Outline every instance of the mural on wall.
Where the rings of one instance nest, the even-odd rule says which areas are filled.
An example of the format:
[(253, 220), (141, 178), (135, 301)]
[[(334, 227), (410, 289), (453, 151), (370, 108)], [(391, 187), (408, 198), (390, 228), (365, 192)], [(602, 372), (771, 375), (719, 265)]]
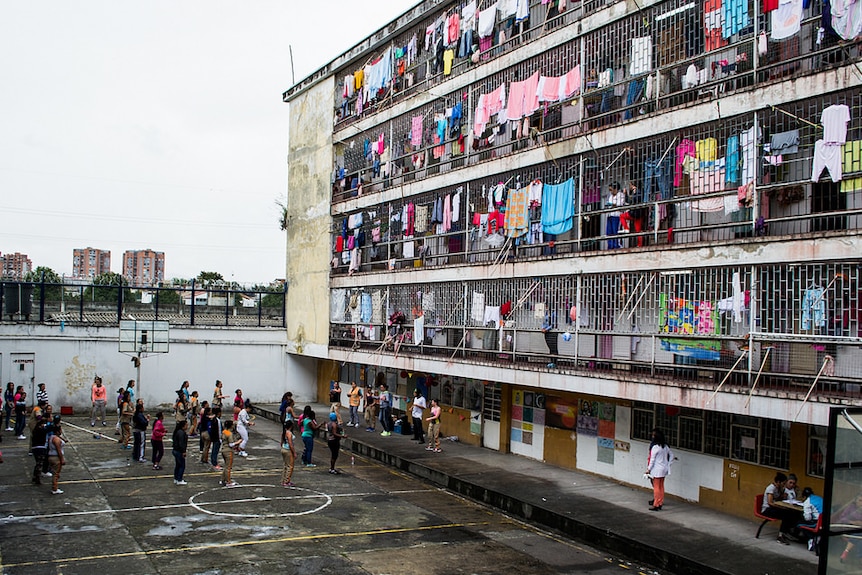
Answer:
[(511, 417), (511, 441), (528, 445), (532, 445), (534, 431), (539, 427), (544, 426), (545, 422), (544, 395), (516, 389), (513, 393), (513, 401)]
[[(719, 306), (716, 302), (689, 300), (675, 297), (662, 293), (659, 304), (660, 328), (662, 333), (689, 335), (712, 335), (720, 333)], [(662, 349), (678, 355), (696, 360), (716, 361), (720, 359), (721, 341), (678, 339), (668, 338), (660, 340)]]
[(545, 399), (546, 410), (545, 415), (547, 426), (563, 429), (576, 430), (577, 426), (578, 408), (577, 400), (547, 395)]
[(598, 402), (585, 400), (579, 402), (577, 422), (577, 431), (579, 435), (594, 437), (598, 437)]
[(597, 439), (598, 445), (597, 460), (604, 463), (613, 464), (614, 460), (615, 414), (615, 405), (612, 403), (600, 403), (598, 405), (598, 434)]
[(692, 335), (698, 334), (709, 335), (720, 333), (719, 307), (715, 302), (691, 300), (669, 296), (663, 292), (660, 296), (660, 324), (662, 333)]
[(615, 404), (595, 401), (581, 400), (578, 405), (577, 426), (577, 434), (597, 438), (597, 460), (600, 462), (614, 464), (615, 432)]
[(471, 435), (481, 435), (482, 431), (482, 413), (479, 411), (470, 411), (470, 431)]

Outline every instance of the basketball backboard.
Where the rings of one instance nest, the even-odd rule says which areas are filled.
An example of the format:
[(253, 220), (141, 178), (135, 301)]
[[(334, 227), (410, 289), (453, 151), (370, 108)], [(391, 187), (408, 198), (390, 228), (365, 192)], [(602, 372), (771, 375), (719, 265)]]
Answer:
[(141, 353), (169, 353), (169, 322), (162, 321), (122, 320), (120, 324), (119, 335), (119, 352), (136, 354)]

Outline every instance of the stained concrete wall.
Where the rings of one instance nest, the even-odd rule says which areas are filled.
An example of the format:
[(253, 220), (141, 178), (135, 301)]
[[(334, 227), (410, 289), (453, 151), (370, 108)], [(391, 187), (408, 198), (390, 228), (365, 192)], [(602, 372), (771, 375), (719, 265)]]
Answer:
[(330, 232), (330, 177), (332, 170), (332, 104), (334, 96), (334, 79), (328, 78), (305, 91), (290, 101), (290, 136), (288, 149), (287, 246), (287, 278), (289, 287), (287, 297), (288, 348), (290, 353), (320, 357), (325, 357), (328, 348)]
[[(172, 402), (182, 381), (189, 380), (192, 390), (198, 390), (202, 399), (211, 400), (215, 380), (220, 379), (231, 398), (235, 389), (242, 388), (245, 396), (254, 402), (277, 402), (286, 390), (291, 389), (299, 402), (315, 401), (316, 391), (305, 358), (289, 362), (285, 350), (285, 333), (278, 329), (228, 329), (213, 327), (171, 328), (169, 353), (150, 355), (142, 360), (140, 395), (149, 406)], [(129, 355), (118, 353), (118, 327), (69, 327), (17, 324), (2, 324), (0, 328), (0, 381), (21, 384), (30, 392), (30, 377), (34, 377), (33, 383), (46, 382), (51, 402), (56, 405), (71, 405), (78, 409), (89, 409), (91, 384), (95, 373), (102, 377), (111, 397), (118, 387), (138, 377)]]

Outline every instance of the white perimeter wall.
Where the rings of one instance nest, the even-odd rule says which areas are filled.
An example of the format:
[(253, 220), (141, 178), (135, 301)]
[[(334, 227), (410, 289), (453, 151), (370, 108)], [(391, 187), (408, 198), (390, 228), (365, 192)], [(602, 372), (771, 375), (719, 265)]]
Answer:
[[(171, 404), (182, 381), (189, 380), (191, 390), (198, 390), (202, 399), (210, 400), (216, 379), (222, 380), (229, 395), (237, 388), (243, 388), (244, 396), (254, 402), (264, 403), (279, 402), (284, 391), (291, 390), (298, 403), (316, 401), (315, 360), (286, 355), (286, 332), (279, 329), (228, 329), (208, 327), (170, 328), (170, 353), (149, 355), (141, 361), (141, 396), (149, 406)], [(26, 365), (28, 373), (31, 369), (35, 384), (45, 381), (51, 403), (57, 406), (70, 405), (78, 409), (89, 409), (91, 385), (95, 374), (100, 375), (109, 391), (109, 408), (118, 387), (138, 377), (130, 356), (118, 352), (118, 327), (66, 327), (26, 324), (0, 325), (0, 379), (3, 383), (22, 380), (19, 361), (32, 355), (33, 363)]]
[[(617, 405), (615, 412), (615, 440), (630, 444), (630, 451), (615, 450), (613, 465), (597, 461), (597, 442), (594, 437), (579, 436), (577, 443), (577, 464), (579, 469), (615, 479), (627, 483), (651, 489), (649, 481), (643, 477), (647, 465), (649, 442), (638, 440), (633, 440), (629, 437), (631, 409)], [(721, 458), (679, 450), (673, 450), (677, 459), (671, 469), (671, 475), (666, 479), (665, 488), (666, 492), (690, 501), (699, 501), (700, 487), (722, 491), (723, 466), (725, 461)]]

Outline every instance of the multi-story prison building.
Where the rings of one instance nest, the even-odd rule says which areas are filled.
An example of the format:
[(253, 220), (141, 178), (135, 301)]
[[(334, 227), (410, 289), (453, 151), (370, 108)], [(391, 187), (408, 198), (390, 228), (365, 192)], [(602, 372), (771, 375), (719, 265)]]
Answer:
[(330, 381), (387, 382), (402, 410), (415, 387), (444, 405), (443, 433), (477, 445), (575, 468), (643, 487), (651, 428), (663, 428), (679, 460), (667, 485), (671, 494), (740, 515), (751, 515), (751, 502), (779, 470), (798, 474), (801, 483), (822, 490), (829, 406), (860, 404), (862, 383), (862, 76), (855, 3), (820, 1), (681, 0), (453, 2), (426, 0), (284, 93), (290, 108), (288, 231), (288, 326), (292, 359), (308, 368), (323, 394)]

